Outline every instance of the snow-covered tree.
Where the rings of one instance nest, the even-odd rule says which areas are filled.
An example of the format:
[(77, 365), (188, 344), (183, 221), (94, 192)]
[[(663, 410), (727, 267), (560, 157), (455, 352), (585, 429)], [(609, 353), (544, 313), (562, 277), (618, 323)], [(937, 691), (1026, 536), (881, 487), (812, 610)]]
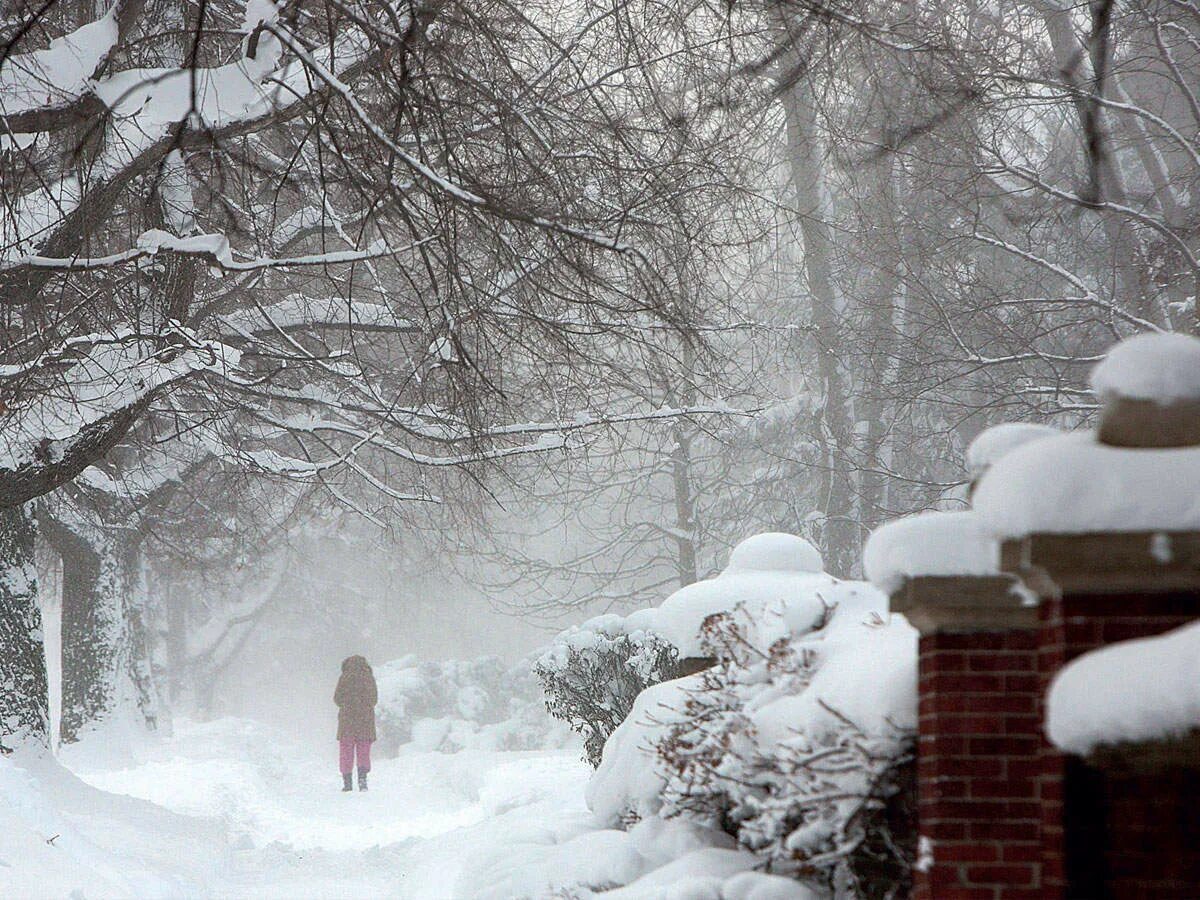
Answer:
[[(100, 9), (64, 1), (14, 14), (0, 71), (0, 124), (5, 132), (0, 400), (0, 507), (17, 508), (72, 482), (121, 444), (189, 435), (218, 460), (253, 472), (315, 484), (380, 523), (380, 500), (362, 500), (365, 484), (388, 504), (440, 499), (429, 473), (566, 447), (569, 436), (607, 423), (663, 416), (656, 409), (579, 410), (563, 378), (634, 319), (678, 324), (681, 316), (638, 238), (662, 226), (640, 210), (661, 187), (656, 168), (631, 182), (626, 173), (646, 160), (642, 135), (669, 111), (646, 109), (632, 122), (623, 115), (629, 92), (609, 83), (608, 36), (623, 26), (619, 12), (604, 13), (588, 28), (548, 7), (518, 12), (504, 4), (326, 4), (115, 2)], [(549, 418), (531, 420), (515, 397), (560, 394)]]
[(48, 741), (49, 725), (45, 659), (34, 556), (35, 526), (27, 512), (19, 507), (0, 511), (0, 552), (9, 563), (0, 573), (0, 680), (6, 701), (0, 711), (0, 752), (8, 753), (24, 743), (43, 744)]

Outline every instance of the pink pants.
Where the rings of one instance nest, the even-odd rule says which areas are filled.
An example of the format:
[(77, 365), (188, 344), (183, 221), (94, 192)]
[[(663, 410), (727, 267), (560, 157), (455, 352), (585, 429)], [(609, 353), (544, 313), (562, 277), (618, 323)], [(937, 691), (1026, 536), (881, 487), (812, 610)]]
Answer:
[(361, 772), (369, 772), (371, 768), (370, 755), (371, 740), (340, 739), (339, 744), (339, 758), (341, 774), (346, 775), (353, 772), (356, 754), (358, 767)]

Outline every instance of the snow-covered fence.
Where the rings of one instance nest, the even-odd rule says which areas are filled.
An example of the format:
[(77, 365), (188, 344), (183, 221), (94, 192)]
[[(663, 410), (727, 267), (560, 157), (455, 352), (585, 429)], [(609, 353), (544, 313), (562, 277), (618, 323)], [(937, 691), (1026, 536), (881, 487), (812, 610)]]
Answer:
[(921, 630), (918, 809), (922, 839), (915, 889), (916, 897), (968, 896), (981, 891), (994, 898), (1037, 896), (1200, 897), (1200, 700), (1194, 654), (1200, 595), (1200, 340), (1179, 335), (1143, 335), (1116, 346), (1093, 374), (1093, 387), (1104, 403), (1098, 429), (1065, 434), (1022, 428), (986, 433), (975, 442), (973, 512), (919, 516), (880, 528), (866, 548), (867, 571)]

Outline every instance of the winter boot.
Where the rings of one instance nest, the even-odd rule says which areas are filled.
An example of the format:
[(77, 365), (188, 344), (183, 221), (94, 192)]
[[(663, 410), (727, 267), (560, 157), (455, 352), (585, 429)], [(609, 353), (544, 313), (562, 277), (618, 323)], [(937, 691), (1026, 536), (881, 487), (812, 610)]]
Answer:
[(349, 792), (353, 790), (352, 775), (351, 773), (345, 773), (343, 776), (343, 785), (342, 792)]
[(360, 768), (358, 771), (358, 791), (368, 791), (368, 781), (367, 779), (368, 771)]

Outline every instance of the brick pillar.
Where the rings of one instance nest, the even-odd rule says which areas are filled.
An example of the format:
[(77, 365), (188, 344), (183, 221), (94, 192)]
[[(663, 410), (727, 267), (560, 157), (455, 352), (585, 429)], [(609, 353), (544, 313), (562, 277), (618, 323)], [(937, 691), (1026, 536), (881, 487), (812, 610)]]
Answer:
[[(1200, 809), (1179, 784), (1197, 784), (1197, 776), (1184, 773), (1107, 772), (1086, 760), (1061, 754), (1040, 734), (1038, 790), (1042, 801), (1043, 883), (1048, 896), (1093, 898), (1146, 896), (1200, 898), (1200, 842)], [(1111, 643), (1160, 634), (1200, 618), (1200, 533), (1106, 533), (1078, 535), (1035, 535), (1002, 545), (1002, 568), (1017, 573), (1040, 595), (1037, 664), (1042, 697), (1057, 671), (1079, 655)], [(1194, 849), (1181, 855), (1180, 846)]]
[(892, 610), (903, 613), (921, 631), (919, 669), (918, 812), (923, 859), (915, 878), (914, 896), (926, 900), (1013, 900), (1041, 896), (1039, 830), (1038, 755), (1041, 719), (1035, 612), (1012, 593), (1013, 580), (1005, 577), (927, 577), (911, 579), (892, 598)]

